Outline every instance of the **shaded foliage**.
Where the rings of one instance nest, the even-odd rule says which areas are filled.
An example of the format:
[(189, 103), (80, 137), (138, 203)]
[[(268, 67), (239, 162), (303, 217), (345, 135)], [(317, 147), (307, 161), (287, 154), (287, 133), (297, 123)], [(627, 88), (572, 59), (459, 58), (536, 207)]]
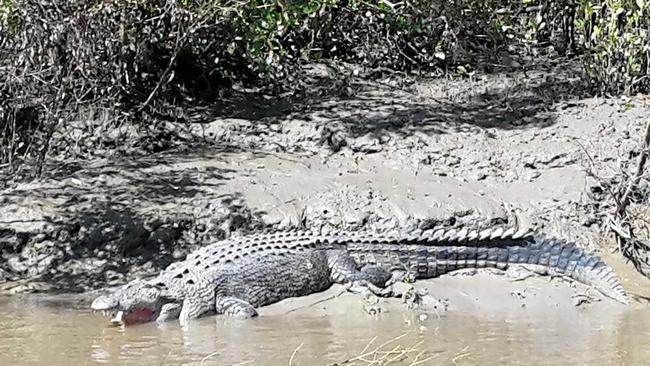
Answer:
[(623, 93), (628, 94), (650, 91), (650, 6), (646, 0), (622, 0), (591, 1), (583, 0), (580, 7), (581, 15), (576, 22), (581, 29), (586, 52), (584, 59), (586, 72), (595, 85), (604, 93), (619, 94)]
[(492, 70), (502, 54), (527, 54), (535, 56), (550, 48), (560, 54), (585, 51), (586, 72), (603, 92), (633, 92), (648, 87), (648, 9), (645, 0), (606, 1), (564, 0), (553, 2), (486, 0), (423, 1), (294, 0), (212, 1), (190, 0), (174, 1), (156, 0), (0, 0), (0, 165), (15, 174), (28, 167), (23, 176), (38, 176), (48, 155), (82, 158), (133, 149), (146, 152), (165, 150), (183, 141), (165, 126), (169, 122), (188, 122), (202, 117), (189, 111), (218, 102), (226, 91), (237, 85), (260, 87), (276, 95), (300, 87), (301, 66), (319, 61), (352, 63), (376, 70), (392, 69), (427, 75), (448, 72), (470, 76), (475, 69)]

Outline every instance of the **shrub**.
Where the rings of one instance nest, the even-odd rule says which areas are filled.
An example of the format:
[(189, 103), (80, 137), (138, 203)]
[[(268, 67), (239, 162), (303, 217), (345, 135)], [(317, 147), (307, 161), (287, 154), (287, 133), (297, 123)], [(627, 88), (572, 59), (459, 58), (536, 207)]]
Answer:
[(595, 1), (583, 0), (581, 4), (580, 15), (577, 19), (578, 27), (582, 30), (583, 38), (581, 42), (585, 47), (584, 63), (587, 74), (601, 92), (614, 94), (644, 92), (650, 91), (650, 11), (647, 0), (613, 0)]
[(130, 142), (149, 150), (163, 149), (170, 145), (163, 140), (175, 138), (164, 129), (165, 121), (188, 121), (186, 109), (218, 99), (219, 91), (236, 83), (255, 84), (277, 92), (294, 86), (301, 65), (316, 61), (342, 61), (380, 70), (385, 68), (420, 72), (457, 71), (464, 74), (507, 48), (525, 49), (560, 39), (559, 51), (586, 49), (585, 64), (589, 76), (606, 92), (629, 92), (648, 89), (648, 29), (650, 14), (645, 0), (558, 1), (552, 2), (489, 0), (412, 1), (362, 0), (180, 0), (0, 0), (0, 164), (15, 169), (25, 162), (35, 163), (37, 175), (47, 154), (90, 156), (107, 144), (120, 147), (123, 141), (115, 138), (113, 129), (126, 123), (136, 127), (138, 139)]

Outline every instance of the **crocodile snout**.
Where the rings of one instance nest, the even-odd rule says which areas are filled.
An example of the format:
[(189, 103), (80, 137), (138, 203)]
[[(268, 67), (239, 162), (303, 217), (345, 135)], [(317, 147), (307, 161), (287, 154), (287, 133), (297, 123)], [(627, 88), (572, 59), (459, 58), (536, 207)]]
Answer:
[(117, 325), (128, 325), (149, 322), (155, 320), (157, 313), (155, 309), (149, 306), (144, 305), (136, 306), (132, 306), (120, 303), (119, 299), (115, 296), (105, 295), (97, 297), (92, 303), (90, 308), (94, 311), (100, 311), (105, 316), (109, 317), (112, 324)]
[(118, 300), (111, 296), (99, 296), (93, 301), (91, 305), (91, 309), (97, 311), (104, 311), (116, 309), (119, 304)]

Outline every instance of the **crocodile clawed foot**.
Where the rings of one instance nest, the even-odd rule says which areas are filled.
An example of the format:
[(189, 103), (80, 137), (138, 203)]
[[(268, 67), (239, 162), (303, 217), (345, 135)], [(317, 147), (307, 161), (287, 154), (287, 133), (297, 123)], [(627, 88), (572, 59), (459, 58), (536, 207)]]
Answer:
[(350, 283), (347, 290), (354, 293), (358, 293), (365, 294), (369, 293), (379, 297), (394, 297), (393, 287), (392, 285), (382, 288), (375, 285), (365, 280), (358, 280)]
[(241, 319), (245, 319), (257, 317), (258, 313), (251, 304), (245, 301), (235, 297), (229, 296), (220, 296), (216, 298), (215, 306), (216, 312), (220, 314), (224, 314), (232, 318)]
[(379, 315), (383, 310), (379, 303), (379, 298), (373, 294), (369, 293), (368, 291), (364, 297), (365, 299), (365, 303), (363, 307), (364, 311), (370, 315), (375, 316)]
[(393, 271), (391, 275), (391, 278), (386, 282), (386, 286), (388, 286), (399, 283), (414, 283), (416, 279), (414, 274), (410, 272), (406, 271)]
[(374, 293), (381, 289), (373, 288), (372, 285), (368, 286), (365, 284), (360, 284), (356, 283), (351, 291), (362, 294), (364, 300), (363, 309), (366, 313), (373, 316), (377, 316), (384, 311), (383, 307), (381, 305), (380, 298), (383, 294), (378, 295)]
[(353, 293), (362, 295), (364, 300), (363, 310), (370, 315), (377, 316), (383, 311), (380, 305), (380, 297), (392, 296), (392, 288), (380, 288), (364, 280), (352, 281), (346, 285), (346, 290)]
[(412, 309), (418, 306), (421, 302), (422, 297), (418, 291), (416, 291), (414, 287), (410, 285), (405, 283), (401, 283), (398, 287), (398, 291), (397, 295), (401, 298), (403, 303), (408, 307), (406, 308)]
[(426, 288), (416, 288), (412, 285), (403, 282), (395, 285), (393, 290), (394, 292), (394, 296), (402, 299), (403, 304), (405, 304), (408, 309), (414, 309), (421, 306), (424, 302), (426, 297), (430, 297)]

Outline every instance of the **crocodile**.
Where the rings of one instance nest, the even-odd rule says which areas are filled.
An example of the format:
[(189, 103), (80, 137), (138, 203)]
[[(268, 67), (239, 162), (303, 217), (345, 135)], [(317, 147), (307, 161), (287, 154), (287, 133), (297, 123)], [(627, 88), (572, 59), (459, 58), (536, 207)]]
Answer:
[(353, 232), (315, 233), (308, 231), (291, 231), (237, 235), (197, 249), (181, 261), (172, 263), (157, 276), (148, 280), (136, 279), (106, 294), (95, 298), (90, 308), (112, 316), (111, 322), (126, 325), (148, 322), (160, 322), (177, 319), (183, 327), (193, 319), (209, 314), (219, 314), (239, 318), (257, 317), (257, 308), (291, 297), (302, 296), (325, 290), (335, 283), (360, 286), (385, 295), (392, 284), (408, 275), (413, 279), (432, 278), (457, 270), (472, 268), (493, 268), (504, 270), (513, 265), (524, 265), (537, 273), (563, 276), (595, 288), (607, 297), (626, 305), (630, 302), (619, 280), (611, 268), (597, 256), (582, 249), (573, 242), (548, 237), (535, 231), (519, 230), (515, 228), (493, 227), (484, 229), (464, 227), (387, 233), (380, 234), (366, 231)]

